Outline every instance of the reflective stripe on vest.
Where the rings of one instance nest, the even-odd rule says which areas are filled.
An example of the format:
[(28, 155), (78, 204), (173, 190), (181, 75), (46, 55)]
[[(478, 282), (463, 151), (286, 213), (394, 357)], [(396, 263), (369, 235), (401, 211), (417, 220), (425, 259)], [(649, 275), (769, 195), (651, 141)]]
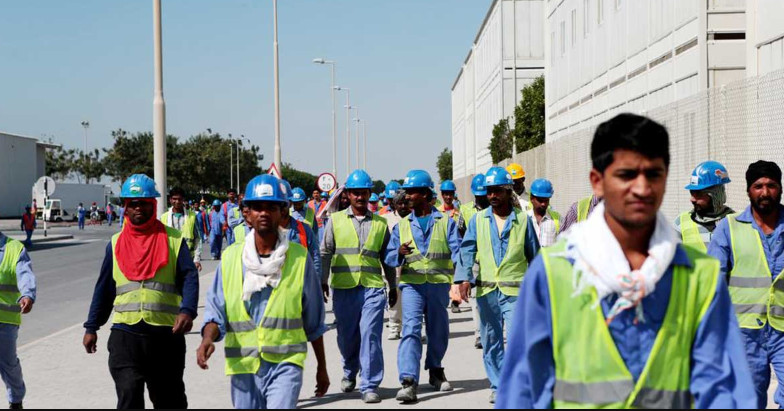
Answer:
[(680, 215), (680, 227), (683, 244), (696, 249), (704, 253), (707, 253), (707, 246), (703, 241), (700, 233), (698, 224), (692, 219), (692, 212), (685, 212)]
[(559, 408), (689, 408), (693, 405), (690, 391), (691, 351), (697, 331), (704, 315), (713, 300), (719, 275), (719, 265), (717, 261), (691, 248), (684, 248), (692, 266), (675, 266), (667, 311), (642, 373), (636, 383), (626, 366), (609, 331), (602, 308), (598, 303), (595, 289), (574, 297), (573, 273), (574, 267), (562, 254), (567, 244), (562, 241), (552, 247), (541, 249), (542, 256), (547, 275), (552, 321), (552, 340), (556, 379), (553, 395), (553, 407)]
[(453, 283), (454, 267), (451, 258), (452, 254), (447, 241), (448, 226), (450, 218), (442, 217), (437, 219), (433, 227), (427, 252), (424, 256), (414, 240), (412, 231), (410, 218), (403, 218), (398, 225), (401, 245), (410, 242), (412, 246), (412, 253), (405, 257), (405, 261), (402, 270), (400, 282), (404, 284), (422, 284), (426, 283), (441, 284), (449, 284)]
[(737, 215), (727, 216), (731, 240), (734, 265), (730, 273), (729, 290), (740, 327), (748, 329), (761, 329), (768, 321), (775, 330), (784, 331), (784, 282), (780, 273), (774, 281), (766, 258), (759, 232), (750, 223), (738, 222)]
[(506, 296), (518, 297), (523, 277), (528, 267), (528, 263), (525, 253), (525, 242), (529, 216), (520, 209), (514, 208), (515, 220), (507, 219), (507, 224), (512, 224), (509, 234), (509, 238), (506, 253), (503, 257), (500, 266), (497, 266), (491, 239), (492, 233), (491, 223), (496, 225), (491, 207), (478, 214), (475, 221), (477, 233), (477, 258), (480, 268), (479, 275), (476, 282), (477, 288), (477, 297), (483, 297), (497, 288)]
[(16, 269), (24, 247), (21, 242), (6, 237), (4, 256), (0, 264), (0, 323), (15, 325), (21, 325), (21, 309), (18, 302), (21, 297), (17, 283)]
[(140, 282), (128, 280), (120, 270), (115, 252), (117, 241), (121, 233), (114, 235), (112, 239), (113, 261), (113, 277), (116, 284), (116, 296), (114, 302), (114, 312), (113, 323), (120, 324), (134, 325), (143, 321), (149, 325), (173, 327), (180, 310), (182, 298), (176, 286), (176, 266), (179, 252), (183, 239), (179, 231), (170, 227), (166, 227), (169, 249), (169, 259), (168, 264), (159, 270), (152, 279)]
[(578, 211), (577, 222), (581, 222), (587, 220), (590, 214), (590, 207), (594, 196), (591, 196), (583, 199), (578, 202)]
[(259, 325), (255, 323), (248, 312), (242, 299), (243, 289), (242, 245), (236, 244), (226, 249), (221, 264), (222, 280), (227, 318), (225, 343), (226, 375), (249, 374), (256, 374), (261, 366), (261, 360), (276, 364), (285, 362), (294, 364), (304, 368), (307, 352), (307, 337), (303, 327), (302, 312), (302, 299), (304, 287), (307, 256), (307, 250), (299, 244), (290, 243), (282, 270), (281, 281), (271, 294)]
[[(192, 255), (195, 251), (195, 245), (194, 230), (197, 224), (196, 215), (193, 211), (186, 211), (184, 215), (183, 224), (180, 231), (182, 237), (186, 242), (188, 248)], [(170, 219), (173, 218), (173, 211), (170, 209), (161, 216), (160, 220), (166, 225), (172, 228), (175, 228), (170, 223)]]
[(331, 269), (332, 273), (331, 286), (336, 289), (351, 289), (360, 285), (367, 288), (384, 288), (384, 281), (382, 275), (382, 264), (380, 257), (384, 239), (388, 229), (386, 221), (383, 217), (373, 214), (372, 217), (365, 217), (371, 219), (371, 228), (367, 239), (362, 249), (360, 249), (358, 234), (351, 217), (344, 211), (332, 214), (332, 226), (336, 249), (332, 259)]

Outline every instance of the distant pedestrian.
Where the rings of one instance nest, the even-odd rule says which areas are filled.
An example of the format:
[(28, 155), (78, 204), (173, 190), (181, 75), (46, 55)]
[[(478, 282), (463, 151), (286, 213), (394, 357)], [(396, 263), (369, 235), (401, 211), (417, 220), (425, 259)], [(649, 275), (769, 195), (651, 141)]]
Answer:
[(85, 226), (86, 210), (83, 205), (83, 203), (79, 203), (79, 206), (77, 210), (78, 228), (80, 230), (84, 230)]
[(221, 202), (216, 199), (213, 203), (213, 211), (208, 216), (209, 234), (211, 249), (211, 253), (214, 260), (220, 260), (221, 256), (223, 239), (223, 228), (225, 225), (225, 221), (223, 213), (221, 211)]
[(29, 205), (25, 207), (25, 213), (22, 217), (21, 222), (21, 229), (25, 231), (26, 236), (25, 246), (29, 248), (32, 247), (32, 241), (31, 239), (34, 231), (37, 226), (37, 222), (34, 214), (32, 214), (31, 208)]
[(106, 210), (105, 208), (106, 213), (106, 217), (108, 222), (108, 226), (112, 227), (113, 217), (114, 208), (111, 203), (107, 203)]

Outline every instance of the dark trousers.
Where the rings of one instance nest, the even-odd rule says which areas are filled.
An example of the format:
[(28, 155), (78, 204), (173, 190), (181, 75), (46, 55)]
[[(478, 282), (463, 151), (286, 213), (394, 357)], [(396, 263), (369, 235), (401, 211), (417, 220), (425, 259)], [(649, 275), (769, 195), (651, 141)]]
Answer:
[(183, 378), (185, 363), (185, 339), (183, 335), (162, 334), (158, 335), (140, 335), (118, 330), (112, 330), (108, 343), (110, 373), (114, 380), (118, 398), (117, 409), (145, 409), (145, 383), (155, 409), (184, 409), (188, 407)]

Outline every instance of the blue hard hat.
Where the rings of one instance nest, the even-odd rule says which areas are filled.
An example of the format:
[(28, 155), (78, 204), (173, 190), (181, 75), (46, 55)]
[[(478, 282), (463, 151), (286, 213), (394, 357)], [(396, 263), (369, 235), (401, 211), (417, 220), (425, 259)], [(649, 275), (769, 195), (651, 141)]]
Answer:
[(384, 199), (386, 198), (386, 194), (387, 193), (383, 192), (378, 195), (380, 199)]
[(728, 171), (722, 164), (715, 161), (706, 161), (697, 166), (692, 173), (690, 184), (684, 188), (687, 190), (697, 191), (720, 185), (727, 184), (731, 182)]
[(282, 179), (278, 181), (280, 181), (285, 190), (285, 197), (287, 198), (288, 202), (291, 202), (292, 191), (293, 191), (288, 181)]
[(440, 186), (440, 191), (453, 191), (451, 192), (458, 191), (454, 182), (450, 180), (445, 180), (447, 181), (442, 182)]
[(403, 189), (425, 188), (434, 189), (434, 183), (431, 177), (427, 171), (421, 170), (411, 170), (407, 175), (402, 186)]
[(212, 204), (214, 208), (216, 206), (221, 206), (221, 202), (217, 199), (215, 199)]
[(155, 183), (151, 178), (143, 174), (135, 174), (128, 178), (122, 186), (120, 197), (123, 198), (156, 198), (160, 197), (160, 193), (157, 191)]
[(325, 197), (328, 198), (329, 196), (330, 195), (326, 192), (321, 192), (321, 197)]
[(265, 174), (254, 177), (248, 184), (245, 191), (245, 202), (265, 201), (270, 202), (288, 203), (288, 192), (283, 182), (274, 176)]
[(472, 179), (471, 186), (471, 191), (474, 196), (487, 196), (487, 191), (485, 185), (485, 174), (478, 174)]
[(397, 191), (397, 190), (401, 189), (401, 184), (396, 181), (392, 181), (385, 187), (386, 194), (388, 198), (392, 198), (396, 195)]
[(292, 194), (290, 198), (291, 202), (302, 202), (306, 201), (306, 194), (302, 188), (298, 187), (292, 190)]
[(491, 167), (485, 175), (485, 186), (488, 187), (510, 185), (514, 184), (511, 174), (505, 169), (501, 167)]
[(345, 186), (346, 189), (373, 189), (373, 182), (371, 178), (367, 172), (363, 170), (359, 169), (352, 172), (348, 177)]
[(552, 183), (546, 179), (537, 179), (532, 183), (530, 192), (532, 196), (540, 198), (552, 198), (554, 191)]
[(372, 193), (370, 197), (369, 202), (374, 203), (379, 201), (379, 198), (377, 194), (376, 193)]

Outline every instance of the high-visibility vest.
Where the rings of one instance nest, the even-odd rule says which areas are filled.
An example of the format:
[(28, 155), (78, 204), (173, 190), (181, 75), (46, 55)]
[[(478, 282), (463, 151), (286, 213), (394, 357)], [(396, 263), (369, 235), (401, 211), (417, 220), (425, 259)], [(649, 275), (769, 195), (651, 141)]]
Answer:
[(581, 222), (587, 220), (590, 214), (590, 209), (591, 203), (593, 199), (593, 196), (591, 196), (578, 201), (578, 211), (577, 222)]
[[(196, 226), (196, 214), (192, 211), (186, 211), (184, 215), (184, 220), (181, 232), (183, 238), (186, 242), (187, 246), (192, 255), (195, 251), (195, 246), (196, 244), (193, 232)], [(168, 226), (171, 217), (173, 213), (171, 209), (162, 215), (160, 219), (164, 224)]]
[(459, 222), (460, 212), (460, 211), (459, 207), (456, 207), (450, 210), (446, 210), (445, 208), (445, 204), (442, 204), (437, 208), (442, 214), (447, 215), (451, 218), (457, 223)]
[(685, 212), (680, 215), (680, 227), (682, 238), (682, 243), (704, 253), (707, 253), (707, 246), (703, 241), (700, 233), (698, 224), (692, 219), (692, 212)]
[(389, 205), (386, 205), (379, 210), (378, 214), (381, 216), (383, 216), (391, 212), (391, 209)]
[(21, 297), (17, 282), (16, 269), (18, 263), (24, 247), (21, 242), (6, 237), (4, 256), (0, 264), (0, 323), (15, 325), (21, 325), (21, 309), (18, 302)]
[(152, 326), (166, 326), (173, 327), (180, 310), (182, 297), (176, 285), (176, 266), (179, 252), (183, 239), (179, 231), (166, 226), (168, 241), (169, 255), (168, 264), (159, 270), (152, 279), (138, 282), (128, 280), (119, 268), (116, 252), (116, 244), (121, 233), (115, 234), (112, 238), (113, 262), (113, 277), (116, 284), (116, 296), (114, 302), (114, 312), (113, 323), (120, 324), (134, 325), (142, 321)]
[(729, 290), (740, 327), (748, 329), (761, 329), (768, 321), (772, 327), (779, 331), (784, 331), (784, 276), (780, 272), (774, 280), (768, 264), (759, 233), (750, 223), (744, 223), (737, 220), (737, 215), (727, 216), (731, 238), (734, 266), (730, 273)]
[(475, 202), (470, 202), (460, 206), (460, 215), (465, 223), (466, 227), (468, 226), (472, 217), (477, 214), (478, 210), (476, 208)]
[(234, 227), (233, 232), (234, 230), (234, 234), (235, 242), (240, 243), (244, 243), (245, 241), (246, 233), (245, 224), (241, 224), (239, 225)]
[(351, 219), (345, 210), (331, 215), (336, 248), (332, 260), (331, 269), (332, 273), (331, 286), (336, 289), (351, 289), (360, 285), (367, 288), (384, 288), (382, 273), (381, 250), (385, 236), (388, 230), (386, 219), (377, 215), (372, 215), (371, 229), (363, 248), (359, 248), (359, 237)]
[[(303, 222), (307, 224), (312, 228), (314, 227), (315, 221), (315, 214), (314, 210), (309, 207), (305, 207), (306, 214), (305, 218)], [(290, 210), (290, 215), (294, 215), (295, 210), (292, 206)]]
[(436, 220), (430, 237), (430, 241), (426, 254), (422, 254), (413, 238), (410, 219), (407, 217), (402, 219), (398, 225), (401, 245), (411, 241), (412, 253), (406, 256), (402, 271), (400, 282), (404, 284), (422, 284), (426, 283), (437, 284), (449, 284), (453, 283), (454, 268), (451, 251), (448, 244), (447, 236), (449, 219), (442, 217)]
[(496, 262), (491, 239), (492, 233), (491, 224), (495, 224), (491, 207), (479, 213), (476, 218), (477, 242), (477, 258), (480, 268), (479, 274), (476, 280), (477, 292), (477, 297), (482, 297), (497, 289), (507, 296), (518, 297), (524, 275), (528, 268), (528, 263), (525, 253), (525, 241), (528, 223), (528, 216), (521, 209), (514, 209), (517, 218), (512, 222), (506, 254), (503, 258), (499, 267)]
[(304, 368), (307, 352), (307, 338), (302, 321), (303, 309), (302, 303), (307, 257), (306, 248), (290, 242), (278, 287), (273, 289), (264, 311), (260, 324), (256, 323), (247, 311), (243, 298), (243, 270), (242, 259), (243, 245), (235, 244), (226, 249), (221, 264), (222, 279), (227, 319), (224, 349), (226, 361), (225, 370), (227, 375), (256, 374), (260, 368), (262, 360), (273, 364), (291, 363)]
[(714, 297), (719, 274), (719, 265), (717, 261), (691, 248), (685, 248), (692, 267), (675, 266), (667, 311), (642, 374), (636, 383), (624, 362), (611, 335), (595, 290), (591, 288), (591, 294), (574, 296), (574, 279), (573, 266), (562, 254), (566, 247), (563, 241), (551, 247), (543, 249), (542, 254), (547, 274), (552, 320), (552, 343), (556, 378), (553, 394), (553, 408), (691, 408), (693, 404), (690, 389), (691, 350), (699, 326)]
[[(550, 207), (549, 206), (546, 212), (554, 222), (555, 227), (555, 231), (557, 234), (560, 230), (561, 220), (561, 215)], [(528, 211), (532, 211), (533, 209), (533, 204), (529, 202)]]

